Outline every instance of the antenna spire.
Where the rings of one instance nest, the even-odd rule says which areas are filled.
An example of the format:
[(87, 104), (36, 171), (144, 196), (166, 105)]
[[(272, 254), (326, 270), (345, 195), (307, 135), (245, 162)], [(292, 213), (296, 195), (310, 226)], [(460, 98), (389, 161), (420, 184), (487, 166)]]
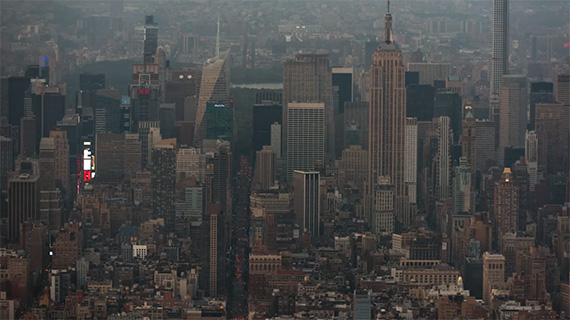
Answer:
[(390, 0), (387, 0), (387, 13), (390, 13)]
[(392, 17), (389, 11), (390, 7), (390, 0), (387, 0), (387, 12), (385, 15), (385, 25), (384, 42), (389, 44), (393, 42), (392, 21)]
[(217, 30), (216, 41), (215, 54), (217, 58), (219, 56), (220, 46), (220, 16), (218, 12), (217, 25)]

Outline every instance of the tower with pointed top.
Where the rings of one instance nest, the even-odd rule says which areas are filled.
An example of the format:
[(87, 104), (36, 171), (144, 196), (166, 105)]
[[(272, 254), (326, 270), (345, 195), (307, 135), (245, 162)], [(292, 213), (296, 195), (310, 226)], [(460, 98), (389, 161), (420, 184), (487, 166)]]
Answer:
[[(395, 203), (394, 207), (396, 220), (405, 225), (409, 225), (411, 221), (405, 187), (404, 170), (405, 161), (404, 156), (406, 117), (405, 67), (402, 62), (402, 53), (398, 45), (394, 42), (392, 30), (392, 17), (389, 11), (385, 14), (385, 30), (384, 39), (373, 55), (370, 73), (369, 129), (369, 163), (367, 185), (367, 195), (369, 199), (373, 199), (375, 187), (379, 176), (389, 177), (391, 182), (394, 186)], [(367, 205), (372, 209), (372, 200)], [(369, 215), (372, 210), (368, 210)]]

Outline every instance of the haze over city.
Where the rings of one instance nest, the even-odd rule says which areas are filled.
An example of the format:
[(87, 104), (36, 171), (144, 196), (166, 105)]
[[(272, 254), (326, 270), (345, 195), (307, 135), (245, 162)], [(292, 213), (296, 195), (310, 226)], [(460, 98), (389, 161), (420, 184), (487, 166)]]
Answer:
[(313, 319), (363, 320), (380, 319), (475, 319), (479, 320), (570, 319), (570, 1), (493, 0), (231, 1), (178, 0), (134, 1), (19, 0), (0, 3), (0, 319), (218, 320), (225, 319), (274, 320)]

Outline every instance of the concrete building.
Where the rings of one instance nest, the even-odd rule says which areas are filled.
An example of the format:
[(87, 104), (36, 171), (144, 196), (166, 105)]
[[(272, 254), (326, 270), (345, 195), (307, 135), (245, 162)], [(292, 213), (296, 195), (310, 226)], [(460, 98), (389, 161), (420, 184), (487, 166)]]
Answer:
[(536, 137), (538, 141), (538, 165), (541, 170), (548, 174), (552, 174), (568, 172), (569, 168), (570, 118), (570, 106), (559, 103), (538, 103), (536, 106), (536, 120), (535, 125)]
[[(417, 179), (418, 181), (417, 173), (418, 169), (417, 165), (418, 157), (418, 129), (417, 118), (406, 118), (405, 149), (405, 154), (404, 158), (405, 164), (404, 180), (406, 185), (406, 190), (410, 206), (413, 206), (417, 204)], [(413, 221), (413, 217), (410, 217), (410, 221)]]
[(11, 242), (20, 243), (20, 224), (28, 221), (37, 221), (40, 217), (40, 201), (39, 176), (27, 173), (12, 175), (8, 180), (8, 208), (7, 231), (7, 240)]
[(395, 226), (394, 217), (395, 200), (394, 187), (390, 182), (390, 177), (379, 177), (375, 186), (374, 209), (372, 213), (371, 222), (373, 233), (379, 236), (383, 234), (393, 234)]
[(408, 63), (408, 71), (415, 72), (419, 72), (419, 85), (434, 85), (434, 80), (442, 80), (444, 81), (450, 76), (451, 66), (449, 63), (433, 63), (422, 62), (418, 63)]
[(491, 292), (493, 289), (500, 288), (504, 285), (505, 269), (505, 259), (503, 255), (486, 252), (483, 255), (483, 301), (487, 304), (491, 305)]
[(503, 172), (502, 178), (498, 185), (495, 187), (494, 196), (494, 221), (497, 231), (498, 239), (501, 239), (504, 234), (511, 232), (516, 232), (518, 229), (518, 220), (519, 216), (518, 212), (519, 208), (519, 188), (516, 186), (512, 176), (511, 169), (505, 168)]
[(476, 169), (481, 172), (485, 172), (488, 167), (493, 166), (496, 161), (497, 151), (496, 153), (495, 134), (495, 126), (494, 122), (485, 120), (476, 120), (475, 127), (475, 161)]
[(318, 163), (324, 164), (325, 158), (325, 103), (287, 103), (287, 140), (287, 174), (288, 180), (292, 179), (294, 170), (303, 170), (307, 171), (314, 170)]
[(466, 158), (462, 157), (458, 166), (454, 168), (455, 173), (453, 179), (453, 213), (468, 212), (473, 213), (475, 206), (475, 194), (472, 189), (471, 174), (471, 170)]
[(509, 73), (508, 56), (509, 58), (509, 40), (508, 36), (509, 24), (509, 0), (493, 0), (493, 19), (492, 30), (493, 34), (492, 51), (491, 80), (490, 87), (491, 89), (490, 96), (503, 95), (500, 91), (502, 78)]
[(339, 162), (339, 168), (344, 174), (344, 180), (348, 183), (353, 185), (353, 186), (362, 190), (367, 177), (368, 162), (368, 152), (362, 149), (361, 145), (353, 145), (347, 149), (343, 150), (341, 158)]
[(514, 147), (524, 147), (524, 140), (527, 124), (527, 110), (528, 94), (526, 77), (515, 75), (504, 75), (501, 82), (500, 93), (499, 109), (500, 114), (499, 119), (500, 124), (498, 157), (500, 166), (503, 166), (505, 148), (509, 146)]
[(152, 177), (152, 198), (153, 216), (156, 218), (164, 218), (166, 230), (173, 233), (175, 226), (175, 195), (176, 173), (176, 139), (167, 139), (159, 141), (155, 144), (152, 150), (152, 165), (151, 169)]
[(435, 195), (436, 199), (443, 199), (450, 198), (451, 194), (451, 154), (452, 132), (450, 125), (450, 117), (438, 117), (438, 149), (436, 157), (436, 184)]
[(272, 186), (275, 181), (275, 173), (276, 157), (273, 151), (271, 146), (263, 146), (262, 150), (256, 152), (256, 160), (254, 180), (254, 187), (258, 190), (264, 190), (268, 189)]
[(300, 229), (310, 233), (313, 242), (317, 242), (321, 234), (320, 211), (320, 195), (319, 190), (320, 180), (320, 176), (319, 172), (294, 170), (293, 184), (294, 189), (293, 206), (297, 223)]

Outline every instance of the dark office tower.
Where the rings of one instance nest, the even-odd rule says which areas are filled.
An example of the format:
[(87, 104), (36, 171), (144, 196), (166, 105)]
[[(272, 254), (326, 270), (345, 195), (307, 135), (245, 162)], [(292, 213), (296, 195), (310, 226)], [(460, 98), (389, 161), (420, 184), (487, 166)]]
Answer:
[(558, 77), (556, 87), (556, 100), (562, 104), (567, 106), (570, 105), (570, 75), (566, 74), (564, 75), (558, 75)]
[(143, 169), (145, 169), (149, 163), (149, 149), (152, 149), (149, 146), (149, 134), (151, 129), (155, 128), (159, 131), (159, 121), (141, 121), (138, 125), (138, 129), (139, 139), (141, 142), (141, 164)]
[(165, 218), (166, 232), (174, 232), (175, 228), (175, 193), (176, 171), (176, 139), (167, 139), (157, 142), (152, 149), (152, 165), (151, 169), (152, 177), (152, 194), (153, 216), (156, 218)]
[(187, 121), (194, 122), (196, 119), (196, 115), (198, 99), (198, 85), (200, 81), (201, 74), (199, 70), (191, 69), (183, 69), (179, 70), (171, 70), (170, 73), (171, 77), (165, 82), (164, 103), (175, 103), (175, 121)]
[(13, 153), (13, 140), (4, 136), (0, 136), (0, 190), (5, 190), (7, 185), (8, 173), (13, 171), (14, 158)]
[(418, 49), (410, 54), (410, 56), (409, 61), (413, 63), (419, 63), (424, 62), (423, 56), (423, 52), (418, 47)]
[(377, 50), (381, 43), (377, 41), (369, 41), (365, 42), (365, 69), (368, 69), (372, 64), (372, 57), (375, 51)]
[(213, 202), (218, 202), (221, 204), (224, 215), (231, 215), (232, 202), (231, 191), (232, 158), (232, 154), (230, 150), (230, 145), (226, 142), (217, 145), (217, 149), (213, 159), (214, 170), (212, 194)]
[(404, 155), (406, 116), (406, 105), (405, 68), (402, 62), (402, 53), (399, 47), (394, 41), (392, 30), (392, 15), (388, 12), (385, 16), (385, 29), (384, 40), (378, 49), (374, 52), (371, 70), (369, 113), (369, 150), (368, 189), (367, 196), (369, 200), (367, 204), (367, 215), (372, 212), (372, 200), (374, 196), (374, 188), (380, 175), (390, 177), (390, 183), (394, 185), (395, 205), (395, 216), (397, 220), (405, 225), (409, 225), (409, 204), (405, 188), (404, 169), (405, 159)]
[(320, 183), (319, 172), (305, 171), (301, 171), (295, 170), (293, 176), (293, 185), (294, 191), (293, 206), (296, 218), (296, 221), (302, 233), (306, 232), (310, 233), (312, 242), (318, 244), (321, 233), (320, 220), (320, 206), (319, 185)]
[[(361, 102), (351, 102), (345, 104), (344, 120), (345, 142), (345, 148), (350, 147), (352, 141), (356, 143), (366, 150), (368, 149), (368, 129), (369, 131), (368, 122), (368, 102)], [(357, 142), (352, 140), (356, 137)]]
[(202, 70), (197, 108), (196, 113), (194, 140), (194, 145), (199, 145), (206, 136), (206, 129), (207, 121), (205, 117), (206, 115), (207, 103), (212, 102), (216, 102), (226, 104), (230, 104), (230, 63), (228, 58), (229, 54), (228, 50), (209, 60)]
[[(253, 105), (253, 109), (251, 145), (252, 156), (257, 151), (261, 150), (266, 145), (271, 145), (271, 125), (275, 123), (282, 124), (282, 99), (276, 100), (278, 99), (264, 100), (261, 99)], [(280, 93), (278, 96), (282, 96)], [(258, 98), (256, 94), (256, 100)]]
[(463, 112), (462, 101), (460, 94), (454, 93), (440, 92), (435, 94), (434, 111), (434, 117), (438, 117), (445, 116), (450, 118), (451, 124), (451, 128), (453, 131), (453, 143), (458, 142), (462, 131)]
[(138, 123), (141, 121), (159, 121), (159, 99), (160, 95), (159, 88), (159, 66), (156, 64), (134, 64), (132, 70), (132, 83), (130, 88), (132, 124), (132, 128), (138, 128)]
[(233, 137), (233, 109), (231, 105), (222, 103), (209, 102), (207, 104), (205, 118), (206, 116), (206, 139), (218, 139), (231, 142)]
[(121, 100), (121, 95), (118, 89), (101, 89), (96, 91), (96, 100), (94, 108), (95, 126), (95, 134), (100, 133), (122, 133), (122, 123), (120, 106)]
[(39, 203), (39, 189), (38, 176), (30, 173), (24, 173), (20, 174), (16, 173), (8, 179), (8, 204), (7, 237), (8, 242), (16, 243), (20, 243), (20, 224), (27, 221), (35, 221), (39, 219)]
[(23, 159), (30, 157), (36, 154), (37, 146), (36, 135), (37, 137), (36, 128), (36, 119), (29, 117), (25, 117), (21, 119), (20, 130), (20, 153)]
[(69, 114), (64, 116), (62, 120), (57, 124), (57, 130), (64, 131), (66, 132), (67, 142), (69, 146), (69, 157), (68, 161), (69, 171), (72, 176), (74, 176), (74, 180), (71, 181), (71, 184), (76, 185), (77, 181), (76, 180), (81, 171), (81, 165), (78, 161), (78, 157), (82, 154), (83, 151), (81, 147), (81, 126), (80, 119), (79, 115), (75, 114)]
[(524, 147), (527, 119), (527, 103), (528, 99), (527, 82), (525, 76), (511, 75), (504, 75), (501, 83), (500, 94), (500, 106), (499, 110), (500, 114), (499, 145), (499, 163), (503, 162), (504, 151), (507, 146), (518, 147)]
[[(289, 103), (318, 102), (324, 103), (324, 114), (325, 130), (324, 134), (325, 142), (325, 153), (328, 159), (333, 159), (335, 147), (334, 117), (332, 89), (331, 69), (329, 65), (329, 58), (327, 54), (297, 54), (295, 58), (284, 63), (283, 74), (283, 132), (284, 142), (288, 141), (289, 134), (288, 129), (288, 107)], [(285, 142), (283, 153), (288, 154), (287, 145)]]
[(65, 113), (65, 100), (64, 89), (56, 86), (50, 87), (43, 85), (32, 91), (31, 97), (32, 107), (32, 111), (36, 119), (36, 141), (39, 143), (40, 138), (49, 136), (49, 132), (56, 129), (58, 121), (62, 119)]
[(338, 97), (339, 113), (344, 113), (344, 104), (353, 100), (353, 68), (348, 68), (332, 67), (332, 86), (338, 87)]
[(434, 117), (434, 110), (435, 90), (432, 85), (423, 85), (413, 84), (406, 87), (406, 117), (414, 117), (418, 119), (418, 121), (431, 121)]
[(80, 90), (85, 91), (94, 91), (102, 89), (106, 88), (105, 87), (105, 75), (103, 74), (97, 74), (84, 73), (80, 74), (79, 79)]
[(0, 101), (2, 105), (2, 112), (0, 116), (7, 116), (9, 125), (19, 126), (21, 118), (23, 118), (26, 114), (24, 101), (26, 94), (26, 92), (30, 86), (30, 77), (10, 77), (8, 78), (2, 78), (0, 84), (1, 94)]
[(163, 139), (167, 139), (174, 138), (175, 114), (175, 104), (160, 104), (159, 112), (160, 132)]
[(194, 123), (189, 121), (177, 121), (176, 123), (175, 121), (174, 132), (175, 136), (179, 145), (191, 146), (193, 141), (194, 129)]
[(143, 60), (145, 64), (150, 64), (154, 62), (154, 56), (156, 52), (158, 45), (158, 25), (154, 21), (154, 16), (150, 15), (145, 17), (144, 38), (144, 55)]
[(530, 105), (530, 117), (528, 127), (529, 131), (535, 130), (536, 108), (536, 103), (547, 102), (554, 102), (554, 94), (553, 83), (549, 82), (532, 82), (530, 85), (530, 97), (529, 101)]
[(104, 182), (121, 182), (125, 175), (125, 163), (124, 159), (125, 155), (125, 139), (124, 134), (112, 133), (99, 133), (96, 135), (95, 146), (95, 160), (96, 164), (95, 167), (97, 172), (96, 176), (97, 180)]
[(419, 85), (419, 72), (410, 71), (406, 71), (405, 74), (405, 85), (407, 88), (411, 85)]
[(570, 106), (555, 102), (553, 103), (538, 103), (536, 106), (536, 128), (535, 130), (538, 141), (538, 165), (545, 173), (554, 174), (561, 172), (567, 174), (569, 169), (570, 117)]
[(461, 155), (466, 159), (466, 163), (469, 167), (471, 172), (471, 176), (470, 178), (472, 191), (474, 191), (476, 180), (476, 174), (477, 170), (476, 161), (477, 158), (476, 153), (476, 121), (473, 115), (471, 106), (465, 106), (465, 115), (463, 121), (462, 133), (461, 138), (461, 142), (462, 150)]
[(503, 167), (511, 167), (522, 157), (524, 157), (525, 152), (524, 148), (518, 147), (507, 146), (504, 150), (504, 158)]
[(38, 65), (28, 65), (25, 72), (25, 77), (32, 79), (39, 78), (40, 76), (40, 66)]
[(131, 101), (130, 97), (126, 96), (121, 96), (120, 113), (121, 122), (120, 127), (121, 133), (127, 133), (132, 132), (131, 129), (132, 122), (131, 117)]
[(508, 59), (509, 55), (509, 41), (508, 37), (509, 21), (509, 9), (508, 0), (493, 0), (493, 20), (492, 29), (493, 33), (492, 54), (492, 67), (491, 71), (490, 96), (498, 96), (500, 93), (501, 84), (503, 76), (509, 73)]
[(124, 170), (126, 179), (134, 178), (137, 172), (141, 171), (142, 167), (141, 166), (141, 143), (138, 134), (124, 134)]

